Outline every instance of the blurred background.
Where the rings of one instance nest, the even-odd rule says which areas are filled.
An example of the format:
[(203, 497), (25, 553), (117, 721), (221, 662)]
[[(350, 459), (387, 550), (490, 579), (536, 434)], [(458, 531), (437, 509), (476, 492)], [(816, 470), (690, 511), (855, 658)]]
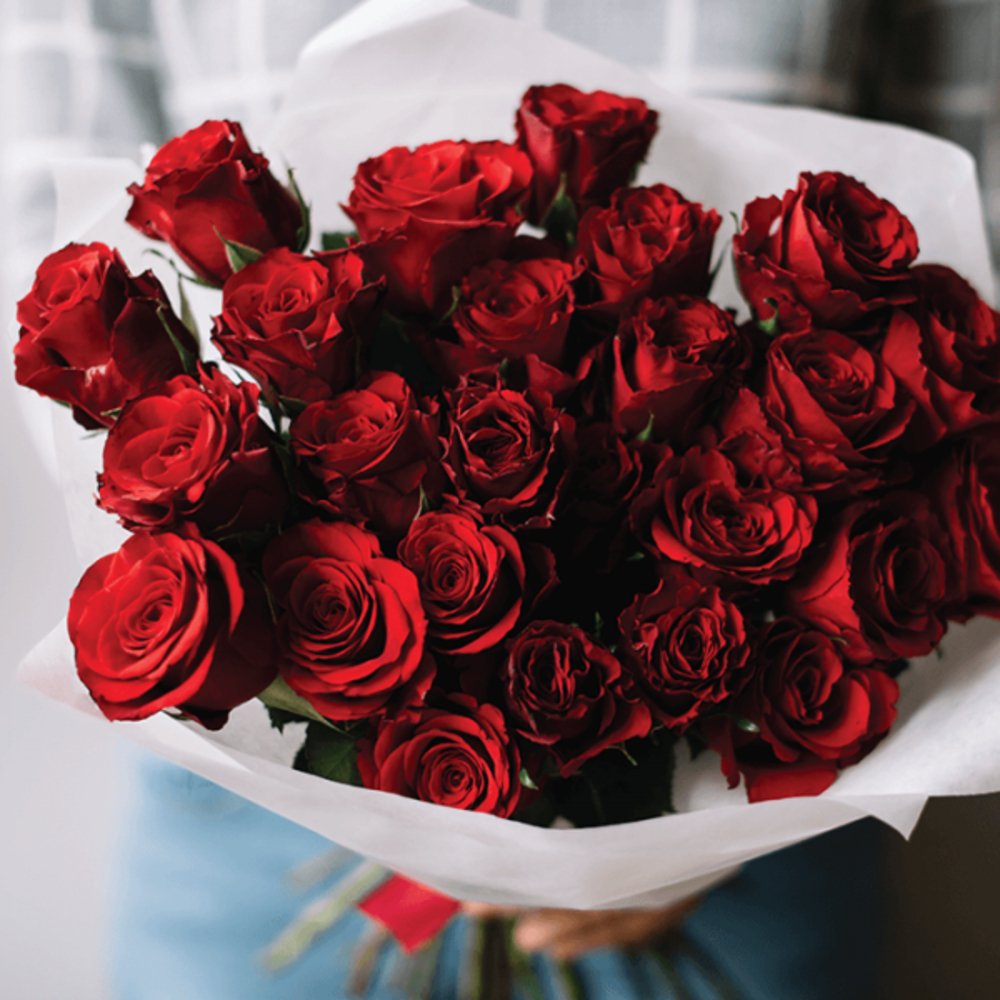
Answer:
[[(305, 40), (353, 6), (355, 0), (0, 0), (0, 207), (4, 237), (0, 245), (0, 316), (10, 347), (14, 303), (29, 287), (32, 268), (50, 247), (56, 203), (48, 167), (53, 160), (89, 155), (138, 156), (141, 143), (156, 143), (209, 117), (240, 118), (251, 137), (261, 133)], [(10, 363), (0, 364), (0, 563), (3, 567), (3, 626), (0, 630), (0, 725), (5, 753), (0, 758), (0, 855), (6, 860), (0, 891), (0, 994), (13, 1000), (89, 1000), (109, 996), (104, 966), (107, 895), (113, 882), (115, 839), (128, 815), (127, 752), (111, 729), (45, 703), (15, 684), (14, 665), (61, 618), (78, 573), (59, 496), (52, 486), (53, 461), (47, 439), (48, 404), (13, 386)], [(913, 125), (959, 142), (977, 158), (996, 262), (1000, 257), (1000, 0), (540, 0), (476, 0), (478, 5), (530, 22), (649, 74), (658, 84), (687, 93), (816, 106)], [(996, 995), (1000, 966), (996, 901), (1000, 887), (1000, 797), (932, 802), (909, 845), (895, 838), (889, 853), (893, 946), (886, 957), (886, 997), (973, 1000)]]

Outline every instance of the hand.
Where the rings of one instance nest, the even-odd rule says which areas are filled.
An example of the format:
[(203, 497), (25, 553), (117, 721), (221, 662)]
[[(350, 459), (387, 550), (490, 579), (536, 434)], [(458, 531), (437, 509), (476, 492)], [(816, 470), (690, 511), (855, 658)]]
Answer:
[(464, 904), (465, 913), (478, 918), (515, 918), (514, 943), (523, 950), (530, 952), (544, 952), (554, 959), (561, 960), (573, 959), (588, 951), (604, 948), (633, 948), (642, 946), (665, 936), (676, 928), (699, 903), (701, 897), (695, 897), (667, 908), (648, 910), (615, 910), (583, 911), (559, 909), (526, 910), (475, 903)]

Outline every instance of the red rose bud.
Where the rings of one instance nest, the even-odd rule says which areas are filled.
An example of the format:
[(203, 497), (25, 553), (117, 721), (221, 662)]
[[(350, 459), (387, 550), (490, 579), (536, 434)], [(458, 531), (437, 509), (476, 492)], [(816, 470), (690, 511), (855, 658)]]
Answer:
[(125, 402), (184, 372), (185, 360), (197, 357), (197, 342), (171, 309), (166, 293), (151, 271), (132, 276), (117, 252), (98, 242), (86, 245), (70, 244), (48, 256), (39, 267), (31, 290), (18, 304), (19, 339), (14, 349), (16, 382), (72, 407), (77, 422), (90, 429), (111, 425)]
[(781, 330), (798, 330), (813, 324), (843, 331), (869, 322), (871, 311), (913, 299), (908, 270), (918, 252), (917, 236), (908, 219), (891, 203), (878, 197), (859, 181), (838, 172), (808, 173), (801, 173), (797, 187), (782, 196), (757, 199), (745, 206), (741, 230), (734, 239), (735, 266), (743, 294), (758, 318), (769, 321), (777, 311), (777, 323)]
[(614, 191), (629, 184), (646, 155), (657, 128), (658, 115), (640, 99), (624, 97), (604, 91), (585, 93), (567, 84), (533, 86), (524, 93), (516, 117), (518, 143), (531, 159), (534, 169), (534, 179), (529, 219), (540, 225), (564, 182), (563, 192), (580, 212), (593, 205), (606, 205)]
[(525, 562), (515, 537), (500, 526), (484, 524), (475, 513), (462, 509), (445, 509), (424, 514), (414, 520), (396, 555), (417, 576), (423, 605), (428, 621), (428, 644), (433, 650), (452, 655), (468, 655), (485, 652), (498, 645), (513, 630), (521, 613), (525, 581)]
[(875, 351), (838, 332), (810, 330), (802, 333), (779, 336), (770, 343), (766, 356), (763, 404), (772, 423), (779, 428), (789, 448), (799, 459), (805, 482), (812, 488), (829, 491), (830, 499), (876, 488), (884, 481), (886, 463), (897, 456), (915, 404)]
[(500, 710), (490, 704), (479, 704), (470, 695), (454, 694), (442, 707), (424, 707), (420, 712), (382, 721), (375, 727), (372, 737), (359, 743), (358, 767), (364, 787), (402, 795), (439, 805), (508, 817), (516, 810), (520, 793), (520, 756)]
[(270, 395), (306, 402), (326, 399), (353, 383), (359, 343), (369, 341), (378, 323), (381, 283), (371, 279), (364, 262), (364, 247), (358, 247), (306, 256), (283, 249), (271, 250), (230, 277), (223, 288), (222, 314), (216, 318), (213, 340), (226, 360), (252, 374)]
[(239, 123), (211, 120), (167, 142), (150, 160), (142, 185), (132, 184), (127, 191), (134, 198), (126, 220), (150, 238), (167, 242), (201, 279), (220, 287), (232, 272), (224, 239), (262, 252), (279, 246), (297, 247), (305, 221), (298, 200), (271, 174), (266, 157), (251, 150)]
[(511, 642), (502, 675), (505, 701), (518, 733), (527, 741), (546, 747), (557, 762), (561, 775), (569, 776), (585, 762), (614, 745), (648, 734), (651, 722), (648, 709), (636, 699), (616, 657), (588, 637), (580, 628), (554, 621), (534, 621)]
[(413, 573), (397, 561), (384, 557), (375, 536), (351, 524), (308, 521), (294, 526), (272, 542), (264, 554), (263, 566), (265, 581), (278, 612), (279, 668), (288, 684), (326, 718), (341, 722), (378, 715), (422, 701), (433, 679), (434, 663), (423, 655), (426, 621), (421, 605), (418, 584)]
[(158, 389), (128, 403), (107, 436), (99, 485), (99, 505), (118, 516), (128, 529), (167, 528), (187, 519), (197, 524), (206, 535), (224, 535), (276, 526), (281, 520), (289, 501), (280, 466), (272, 449), (274, 436), (258, 415), (259, 390), (250, 383), (234, 384), (215, 367), (203, 367), (196, 378), (179, 375)]
[(350, 520), (370, 522), (374, 529), (397, 538), (404, 534), (420, 508), (420, 487), (438, 451), (434, 420), (420, 409), (406, 382), (396, 373), (374, 372), (365, 377), (358, 387), (328, 400), (311, 404), (292, 421), (290, 443), (294, 453), (316, 482), (304, 484), (303, 497), (327, 511)]
[(854, 664), (926, 655), (938, 644), (945, 632), (945, 614), (953, 596), (950, 576), (953, 559), (946, 531), (934, 515), (925, 496), (899, 492), (874, 502), (859, 502), (845, 509), (824, 538), (822, 543), (786, 589), (786, 609), (841, 641), (844, 656)]
[(581, 219), (578, 232), (578, 253), (586, 270), (585, 283), (588, 290), (590, 307), (600, 315), (619, 316), (638, 299), (673, 294), (704, 295), (709, 290), (711, 250), (721, 217), (715, 211), (686, 200), (680, 193), (665, 185), (658, 184), (647, 187), (625, 188), (615, 191), (608, 208), (591, 208)]
[(917, 298), (914, 303), (893, 311), (880, 352), (887, 367), (915, 399), (918, 408), (907, 434), (907, 444), (914, 449), (926, 449), (942, 438), (1000, 420), (1000, 313), (990, 308), (959, 275), (943, 265), (914, 266), (911, 273)]
[(712, 710), (743, 686), (748, 655), (747, 634), (743, 617), (737, 605), (723, 598), (716, 587), (701, 583), (679, 571), (670, 570), (653, 593), (638, 595), (619, 618), (622, 639), (617, 652), (657, 719), (671, 729), (684, 730), (696, 717)]
[(750, 351), (746, 338), (738, 331), (730, 314), (705, 299), (681, 296), (656, 300), (646, 299), (622, 319), (611, 345), (611, 407), (617, 429), (633, 437), (649, 429), (654, 439), (679, 446), (689, 442), (703, 421), (706, 408), (721, 397), (723, 390), (749, 367)]
[(144, 533), (129, 537), (118, 551), (99, 560), (86, 571), (71, 599), (66, 626), (75, 649), (78, 675), (101, 710), (110, 720), (140, 720), (166, 709), (176, 709), (215, 730), (225, 724), (229, 711), (256, 696), (274, 679), (276, 672), (271, 622), (262, 590), (222, 549), (191, 531), (180, 533)]
[(632, 507), (633, 525), (646, 546), (658, 558), (686, 566), (701, 577), (742, 585), (764, 585), (789, 578), (812, 540), (817, 518), (817, 505), (813, 497), (794, 495), (764, 480), (748, 483), (735, 463), (719, 449), (692, 447), (682, 456), (667, 457), (657, 469), (652, 484), (638, 496)]
[(451, 306), (453, 288), (474, 266), (502, 256), (520, 222), (531, 179), (531, 164), (518, 148), (501, 142), (470, 142), (440, 141), (411, 149), (396, 147), (359, 165), (345, 211), (355, 224), (362, 239), (374, 242), (371, 251), (376, 270), (387, 278), (391, 306), (399, 311), (440, 316)]
[(889, 730), (894, 721), (898, 687), (895, 681), (879, 668), (847, 667), (831, 638), (790, 619), (779, 619), (766, 627), (753, 652), (754, 678), (733, 710), (751, 723), (758, 732), (733, 731), (723, 719), (710, 728), (712, 745), (723, 754), (722, 768), (734, 786), (742, 773), (746, 779), (748, 799), (752, 802), (793, 796), (819, 794), (833, 783), (839, 769), (857, 762), (871, 750)]
[(458, 382), (462, 375), (494, 365), (506, 359), (518, 359), (532, 355), (545, 365), (558, 366), (562, 360), (574, 302), (572, 283), (576, 269), (570, 264), (550, 257), (520, 261), (493, 261), (472, 271), (463, 281), (456, 309), (451, 318), (453, 339), (434, 331), (424, 339), (425, 349), (433, 364), (451, 384)]

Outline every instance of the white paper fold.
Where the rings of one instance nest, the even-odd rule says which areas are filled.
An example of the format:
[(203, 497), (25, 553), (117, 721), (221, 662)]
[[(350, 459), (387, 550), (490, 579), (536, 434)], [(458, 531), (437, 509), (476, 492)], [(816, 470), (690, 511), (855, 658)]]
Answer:
[[(1000, 791), (1000, 624), (980, 620), (951, 633), (939, 657), (918, 662), (903, 676), (899, 720), (888, 740), (820, 797), (747, 805), (742, 790), (727, 791), (711, 753), (679, 767), (676, 785), (677, 816), (587, 830), (546, 830), (328, 782), (290, 769), (298, 726), (282, 737), (270, 729), (258, 704), (237, 710), (230, 725), (216, 735), (163, 716), (119, 729), (142, 745), (326, 837), (458, 897), (511, 903), (589, 908), (668, 903), (709, 885), (746, 861), (871, 814), (908, 836), (929, 796)], [(315, 229), (342, 228), (338, 203), (347, 196), (355, 163), (386, 148), (447, 137), (509, 138), (520, 93), (531, 83), (561, 81), (642, 96), (661, 112), (661, 131), (640, 178), (665, 182), (725, 213), (738, 212), (751, 197), (785, 191), (801, 169), (840, 169), (858, 176), (909, 214), (921, 238), (922, 259), (949, 263), (989, 296), (990, 267), (972, 160), (957, 147), (912, 131), (815, 112), (684, 98), (661, 91), (640, 75), (549, 35), (454, 0), (369, 0), (313, 40), (306, 49), (265, 149), (274, 161), (292, 164), (313, 208)], [(135, 269), (155, 265), (169, 288), (173, 281), (124, 222), (124, 185), (140, 172), (135, 165), (116, 161), (69, 166), (60, 177), (61, 239), (98, 237), (119, 247)], [(70, 512), (83, 565), (119, 544), (120, 529), (91, 503), (99, 446), (58, 413), (56, 440)], [(29, 684), (85, 713), (99, 715), (74, 675), (71, 649), (61, 625), (32, 652), (21, 669)], [(723, 304), (739, 304), (728, 266), (715, 291)], [(215, 307), (210, 294), (194, 304), (202, 317)]]

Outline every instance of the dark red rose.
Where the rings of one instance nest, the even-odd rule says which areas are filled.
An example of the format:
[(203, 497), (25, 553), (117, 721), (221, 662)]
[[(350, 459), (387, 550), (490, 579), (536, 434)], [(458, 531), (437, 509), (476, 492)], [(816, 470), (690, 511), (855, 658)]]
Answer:
[(951, 596), (949, 616), (962, 621), (977, 613), (1000, 617), (1000, 439), (992, 429), (984, 429), (957, 441), (951, 452), (935, 473), (933, 489), (936, 510), (948, 533), (958, 582)]
[(522, 218), (522, 208), (528, 196), (532, 171), (528, 157), (514, 146), (500, 142), (439, 141), (411, 149), (396, 147), (359, 165), (346, 209), (363, 240), (375, 241), (372, 251), (376, 268), (387, 277), (391, 304), (398, 310), (440, 316), (451, 304), (453, 287), (477, 264), (502, 256)]
[(763, 403), (771, 421), (780, 429), (789, 449), (799, 458), (806, 485), (842, 496), (874, 488), (884, 480), (886, 462), (897, 452), (915, 406), (907, 391), (901, 387), (876, 352), (838, 332), (809, 330), (802, 333), (781, 335), (771, 342), (766, 354)]
[(916, 401), (917, 407), (906, 442), (915, 449), (927, 448), (944, 437), (1000, 420), (1000, 313), (990, 308), (958, 274), (945, 266), (927, 265), (911, 269), (917, 300), (913, 304), (893, 311), (881, 350), (885, 364)]
[(225, 724), (229, 711), (259, 694), (276, 676), (273, 633), (263, 593), (250, 576), (241, 572), (223, 549), (188, 530), (183, 533), (142, 533), (128, 538), (118, 551), (101, 558), (85, 572), (70, 601), (67, 628), (75, 650), (78, 675), (105, 716), (112, 720), (140, 720), (171, 707), (215, 730)]
[(426, 707), (421, 712), (383, 721), (377, 726), (372, 739), (359, 742), (358, 766), (363, 786), (444, 806), (508, 817), (516, 810), (520, 793), (520, 759), (516, 745), (508, 733), (502, 712), (490, 704), (479, 704), (470, 696), (456, 693), (442, 707)]
[(576, 273), (574, 266), (560, 260), (543, 258), (515, 262), (493, 261), (475, 269), (463, 280), (456, 309), (451, 318), (454, 339), (432, 331), (425, 341), (434, 366), (453, 384), (463, 375), (505, 360), (534, 356), (546, 365), (558, 366), (562, 359), (574, 301), (571, 283)]
[(307, 485), (304, 496), (326, 510), (349, 520), (368, 520), (375, 529), (397, 537), (403, 534), (419, 510), (421, 484), (438, 449), (432, 419), (419, 408), (412, 392), (401, 376), (391, 372), (372, 372), (357, 387), (330, 400), (312, 403), (292, 421), (290, 443), (295, 456), (319, 483), (318, 491)]
[(700, 583), (680, 571), (668, 571), (654, 592), (638, 595), (618, 619), (622, 638), (617, 651), (657, 719), (671, 729), (684, 730), (697, 717), (710, 711), (742, 687), (748, 655), (747, 634), (742, 614), (736, 605), (722, 597), (717, 587)]
[(445, 394), (448, 409), (445, 469), (459, 498), (480, 507), (486, 517), (528, 527), (545, 527), (551, 521), (566, 470), (566, 454), (572, 442), (573, 420), (552, 406), (549, 397), (529, 391), (525, 393), (506, 388), (497, 376), (465, 381), (457, 388)]
[(151, 271), (132, 276), (117, 252), (98, 242), (85, 245), (70, 244), (48, 256), (38, 268), (32, 289), (18, 304), (19, 339), (14, 349), (16, 382), (72, 407), (76, 421), (91, 429), (110, 425), (126, 401), (184, 372), (181, 351), (197, 355), (197, 343), (172, 311), (164, 290)]
[(502, 676), (506, 705), (518, 733), (527, 741), (546, 747), (557, 763), (561, 776), (569, 776), (587, 761), (612, 746), (648, 734), (651, 723), (648, 709), (636, 698), (617, 658), (577, 627), (554, 621), (534, 621), (510, 642)]
[(634, 302), (645, 297), (657, 298), (670, 294), (704, 295), (708, 291), (710, 262), (714, 237), (720, 223), (719, 213), (688, 200), (667, 185), (657, 184), (649, 187), (624, 188), (614, 192), (609, 208), (591, 208), (580, 220), (578, 232), (578, 251), (586, 273), (585, 279), (593, 309), (600, 314), (619, 316)]
[(384, 557), (375, 536), (351, 524), (310, 521), (298, 524), (274, 540), (265, 552), (263, 565), (265, 581), (278, 612), (279, 670), (290, 686), (326, 718), (340, 722), (380, 715), (423, 700), (433, 678), (434, 664), (424, 653), (426, 621), (421, 605), (417, 581), (412, 572), (397, 561)]
[(929, 653), (945, 634), (945, 612), (951, 598), (950, 553), (947, 536), (923, 495), (899, 492), (874, 502), (859, 502), (848, 507), (824, 536), (813, 555), (787, 587), (786, 604), (789, 611), (816, 626), (842, 643), (844, 657), (855, 663), (915, 657)]
[(907, 270), (918, 254), (917, 236), (908, 219), (896, 207), (853, 178), (837, 172), (807, 173), (800, 174), (797, 187), (782, 196), (757, 199), (746, 205), (741, 230), (734, 239), (735, 266), (743, 294), (757, 317), (768, 320), (776, 313), (782, 330), (799, 330), (811, 325), (841, 330), (867, 323), (871, 311), (913, 298)]
[(347, 388), (353, 382), (359, 341), (368, 340), (377, 324), (380, 284), (367, 276), (361, 247), (304, 256), (285, 249), (274, 249), (230, 277), (223, 288), (222, 314), (216, 318), (213, 339), (225, 359), (251, 373), (270, 394), (307, 402), (325, 399)]
[(764, 631), (753, 650), (754, 675), (734, 710), (757, 727), (759, 733), (716, 729), (712, 742), (723, 754), (723, 770), (734, 787), (741, 772), (746, 780), (748, 798), (751, 802), (801, 795), (817, 795), (833, 783), (839, 769), (857, 762), (879, 742), (895, 721), (898, 685), (886, 672), (872, 667), (847, 667), (831, 638), (788, 618), (773, 621)]
[(737, 466), (718, 449), (695, 446), (680, 456), (668, 457), (658, 466), (652, 485), (640, 494), (632, 508), (633, 523), (648, 549), (659, 558), (690, 567), (699, 576), (742, 584), (761, 585), (789, 578), (811, 542), (818, 512), (814, 498), (789, 493), (766, 481), (747, 484), (739, 474)]
[(628, 184), (646, 155), (657, 128), (658, 115), (640, 99), (624, 97), (604, 91), (586, 93), (566, 84), (530, 87), (524, 94), (516, 115), (518, 143), (531, 159), (534, 169), (534, 181), (529, 219), (540, 224), (563, 184), (565, 194), (580, 212), (592, 205), (606, 205), (614, 191)]
[(513, 629), (521, 613), (525, 583), (525, 564), (520, 547), (514, 536), (500, 526), (486, 524), (472, 511), (456, 508), (428, 512), (415, 519), (398, 549), (397, 558), (417, 576), (423, 605), (428, 621), (427, 644), (436, 651), (454, 655), (469, 655), (483, 652), (497, 646)]
[(183, 520), (193, 521), (207, 534), (229, 534), (278, 525), (289, 501), (279, 463), (272, 449), (274, 436), (258, 415), (259, 390), (250, 383), (234, 384), (216, 368), (203, 367), (197, 379), (182, 374), (160, 388), (129, 402), (108, 434), (104, 449), (103, 471), (99, 476), (99, 505), (118, 516), (129, 529), (169, 527)]
[(127, 191), (134, 198), (126, 220), (150, 238), (166, 241), (200, 278), (220, 287), (232, 273), (223, 239), (263, 251), (278, 247), (296, 247), (303, 222), (302, 210), (295, 197), (271, 174), (266, 157), (252, 151), (238, 122), (209, 121), (165, 143), (148, 164), (142, 185), (132, 184)]
[(616, 426), (623, 432), (635, 436), (651, 425), (653, 438), (677, 444), (688, 443), (703, 421), (706, 406), (717, 401), (728, 384), (735, 383), (750, 361), (749, 347), (729, 313), (705, 299), (679, 296), (656, 300), (645, 299), (623, 317), (611, 345), (611, 407)]

